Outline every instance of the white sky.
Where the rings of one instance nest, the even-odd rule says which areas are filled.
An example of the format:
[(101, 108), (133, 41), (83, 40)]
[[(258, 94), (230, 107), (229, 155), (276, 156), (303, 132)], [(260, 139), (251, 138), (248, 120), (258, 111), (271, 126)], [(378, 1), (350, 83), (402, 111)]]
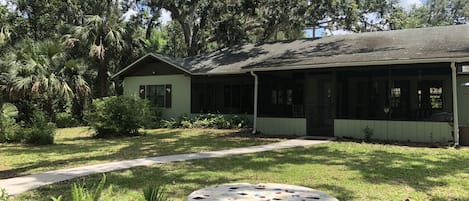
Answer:
[(409, 10), (413, 7), (412, 6), (416, 5), (417, 7), (423, 5), (422, 0), (401, 0), (400, 3), (400, 4), (404, 9)]
[[(159, 19), (161, 23), (165, 25), (170, 21), (171, 21), (171, 13), (168, 11), (164, 9), (162, 9), (161, 17)], [(132, 16), (137, 14), (137, 11), (134, 9), (129, 9), (123, 16), (123, 17), (126, 21), (130, 19)], [(0, 0), (0, 1), (4, 1), (5, 0)]]

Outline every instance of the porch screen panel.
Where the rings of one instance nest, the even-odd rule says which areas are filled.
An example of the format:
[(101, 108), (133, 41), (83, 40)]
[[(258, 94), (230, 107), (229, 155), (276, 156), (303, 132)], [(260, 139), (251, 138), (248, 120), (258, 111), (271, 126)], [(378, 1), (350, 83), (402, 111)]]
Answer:
[(305, 72), (298, 73), (292, 72), (273, 72), (271, 73), (259, 73), (260, 78), (259, 85), (259, 117), (274, 117), (297, 118), (305, 118), (304, 107), (304, 80)]
[(369, 70), (345, 70), (337, 72), (337, 89), (338, 93), (337, 98), (337, 118), (342, 119), (383, 120), (410, 121), (433, 121), (442, 122), (449, 121), (452, 112), (450, 92), (451, 93), (451, 72), (448, 64), (422, 64), (415, 66), (392, 66), (397, 69)]
[(219, 78), (213, 78), (195, 79), (192, 81), (191, 104), (191, 113), (203, 113), (226, 114), (252, 114), (253, 110), (253, 95), (254, 91), (253, 81), (245, 78), (236, 78), (229, 78), (225, 79)]

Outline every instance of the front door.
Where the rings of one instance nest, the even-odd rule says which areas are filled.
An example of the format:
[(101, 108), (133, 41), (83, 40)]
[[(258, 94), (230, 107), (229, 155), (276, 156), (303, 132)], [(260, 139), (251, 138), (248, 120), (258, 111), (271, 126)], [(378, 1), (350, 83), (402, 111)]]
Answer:
[(334, 134), (333, 129), (334, 125), (335, 111), (335, 82), (333, 74), (313, 74), (308, 76), (306, 80), (305, 93), (306, 119), (307, 117), (307, 131), (308, 135), (313, 136), (333, 136)]

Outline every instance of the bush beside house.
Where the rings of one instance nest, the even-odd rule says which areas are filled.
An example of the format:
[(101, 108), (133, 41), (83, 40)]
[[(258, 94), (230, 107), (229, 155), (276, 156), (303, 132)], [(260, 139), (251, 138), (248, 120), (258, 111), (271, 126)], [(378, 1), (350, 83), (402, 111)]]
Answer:
[(152, 119), (150, 105), (148, 101), (135, 97), (115, 96), (113, 97), (108, 97), (94, 100), (90, 111), (86, 115), (86, 119), (88, 123), (95, 131), (95, 136), (100, 138), (105, 137), (128, 136), (139, 135), (139, 129), (146, 127)]
[(181, 116), (176, 119), (166, 120), (162, 120), (160, 124), (162, 128), (205, 128), (226, 129), (235, 129), (248, 127), (249, 121), (246, 116), (239, 116), (235, 115), (231, 117), (225, 117), (225, 115), (217, 114), (202, 114), (191, 118), (186, 115)]

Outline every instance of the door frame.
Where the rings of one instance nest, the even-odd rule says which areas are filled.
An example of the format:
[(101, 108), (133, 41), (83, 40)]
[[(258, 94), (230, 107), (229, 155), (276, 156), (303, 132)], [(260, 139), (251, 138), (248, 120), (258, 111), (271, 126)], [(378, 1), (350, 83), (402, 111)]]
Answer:
[[(337, 96), (336, 73), (334, 72), (329, 72), (325, 73), (307, 73), (305, 80), (305, 85), (304, 89), (305, 97), (305, 115), (307, 127), (306, 129), (308, 137), (309, 136), (330, 137), (334, 136), (334, 119), (336, 118), (337, 102)], [(320, 83), (325, 83), (330, 82), (331, 95), (331, 99), (329, 104), (329, 110), (326, 109), (324, 113), (320, 114), (318, 107), (322, 107), (325, 105), (320, 103), (320, 90), (325, 90), (325, 88), (321, 89), (320, 87), (325, 87)], [(331, 117), (328, 119), (330, 126), (318, 126), (318, 115), (322, 115), (319, 118), (324, 118)]]

